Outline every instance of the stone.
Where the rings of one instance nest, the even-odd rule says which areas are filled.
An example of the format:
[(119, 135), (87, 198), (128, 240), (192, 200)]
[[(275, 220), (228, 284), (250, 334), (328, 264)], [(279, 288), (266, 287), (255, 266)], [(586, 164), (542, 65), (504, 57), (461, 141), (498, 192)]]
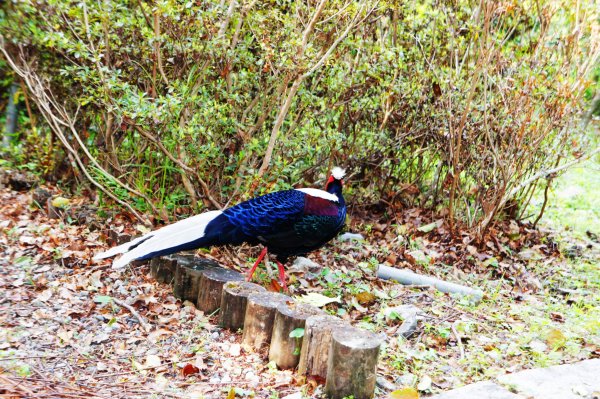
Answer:
[(364, 236), (363, 238), (362, 234), (346, 232), (337, 237), (339, 241), (364, 241)]
[(416, 312), (407, 316), (404, 320), (402, 324), (399, 328), (396, 333), (398, 336), (402, 336), (403, 338), (407, 339), (414, 334), (417, 328), (418, 322)]
[(299, 256), (294, 261), (291, 267), (286, 270), (290, 273), (299, 272), (297, 273), (306, 272), (315, 272), (321, 269), (322, 266), (308, 258)]
[(376, 380), (376, 384), (377, 388), (389, 392), (397, 390), (398, 388), (397, 386), (383, 377), (382, 376), (378, 376)]
[(498, 377), (497, 380), (501, 383), (515, 387), (518, 392), (525, 396), (535, 399), (583, 399), (578, 393), (584, 391), (589, 393), (600, 390), (600, 359), (591, 359), (576, 363), (522, 371), (512, 374), (506, 374)]
[(512, 393), (506, 389), (490, 381), (482, 381), (436, 395), (429, 398), (430, 399), (526, 399), (525, 397)]

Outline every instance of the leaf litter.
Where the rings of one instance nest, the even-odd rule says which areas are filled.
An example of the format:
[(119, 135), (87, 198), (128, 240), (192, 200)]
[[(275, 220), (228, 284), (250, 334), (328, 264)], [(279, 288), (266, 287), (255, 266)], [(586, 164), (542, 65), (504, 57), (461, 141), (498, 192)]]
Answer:
[[(598, 337), (598, 270), (587, 267), (597, 252), (575, 265), (565, 263), (552, 239), (515, 222), (497, 225), (479, 247), (466, 232), (453, 239), (442, 221), (417, 209), (406, 209), (390, 218), (373, 221), (378, 215), (353, 218), (348, 229), (368, 233), (365, 240), (340, 240), (312, 254), (304, 265), (288, 269), (292, 293), (297, 299), (319, 306), (357, 326), (386, 334), (387, 338), (378, 368), (378, 395), (382, 397), (420, 397), (506, 372), (600, 356)], [(151, 280), (146, 265), (118, 271), (110, 269), (110, 262), (92, 262), (93, 254), (105, 246), (107, 232), (48, 218), (42, 211), (30, 208), (30, 196), (5, 190), (0, 191), (0, 381), (9, 397), (32, 396), (109, 398), (166, 397), (188, 398), (259, 397), (296, 395), (301, 391), (310, 396), (319, 395), (321, 389), (312, 378), (303, 379), (288, 371), (281, 371), (257, 355), (240, 350), (241, 334), (220, 330), (214, 316), (208, 317), (188, 302), (182, 303), (173, 296), (170, 287)], [(438, 292), (428, 287), (408, 287), (374, 277), (379, 263), (483, 288), (487, 294), (477, 307), (462, 298)], [(202, 254), (226, 265), (248, 265), (257, 248), (240, 247), (208, 250)], [(114, 232), (138, 234), (140, 230), (126, 215), (118, 214), (108, 221)], [(405, 339), (403, 321), (417, 315), (418, 329)], [(264, 285), (279, 288), (272, 276), (259, 269), (258, 277)]]

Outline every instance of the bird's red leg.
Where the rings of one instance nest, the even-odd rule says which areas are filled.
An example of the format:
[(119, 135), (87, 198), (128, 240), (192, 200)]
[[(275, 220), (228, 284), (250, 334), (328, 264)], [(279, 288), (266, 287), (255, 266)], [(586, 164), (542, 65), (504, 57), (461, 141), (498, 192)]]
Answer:
[(264, 247), (253, 266), (250, 270), (248, 274), (246, 279), (247, 281), (251, 281), (254, 273), (256, 269), (267, 253), (267, 247)]
[(276, 262), (278, 266), (279, 274), (279, 278), (281, 283), (283, 287), (285, 292), (289, 291), (288, 290), (285, 273), (284, 267), (280, 261), (279, 263), (278, 259)]

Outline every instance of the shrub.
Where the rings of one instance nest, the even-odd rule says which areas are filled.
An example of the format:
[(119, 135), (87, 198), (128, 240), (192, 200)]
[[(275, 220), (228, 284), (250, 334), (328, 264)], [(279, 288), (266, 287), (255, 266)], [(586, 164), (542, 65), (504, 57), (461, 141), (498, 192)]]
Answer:
[(108, 0), (101, 2), (22, 2), (5, 5), (6, 18), (1, 26), (5, 56), (29, 88), (32, 99), (72, 157), (96, 185), (132, 210), (151, 211), (167, 219), (177, 207), (189, 212), (222, 205), (273, 189), (287, 188), (301, 182), (316, 182), (333, 163), (348, 167), (351, 174), (349, 191), (355, 203), (419, 204), (429, 206), (448, 216), (453, 227), (460, 221), (483, 236), (490, 223), (505, 212), (514, 217), (516, 208), (522, 213), (539, 181), (555, 176), (547, 172), (580, 155), (588, 141), (576, 118), (582, 111), (582, 96), (590, 86), (589, 71), (598, 56), (597, 13), (592, 3), (564, 8), (553, 2), (421, 2), (259, 1), (246, 2), (198, 1), (122, 2)]

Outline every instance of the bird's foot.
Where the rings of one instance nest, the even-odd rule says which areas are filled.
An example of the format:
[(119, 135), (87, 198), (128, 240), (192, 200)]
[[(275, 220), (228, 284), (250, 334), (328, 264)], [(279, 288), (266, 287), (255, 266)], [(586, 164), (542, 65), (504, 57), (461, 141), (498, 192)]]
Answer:
[(285, 292), (289, 292), (288, 286), (287, 286), (285, 273), (284, 266), (280, 263), (282, 262), (277, 261), (278, 268), (279, 272), (279, 279), (283, 288), (284, 293)]
[(267, 247), (264, 247), (260, 254), (259, 255), (252, 268), (250, 269), (246, 278), (246, 281), (250, 282), (256, 269), (267, 253)]

